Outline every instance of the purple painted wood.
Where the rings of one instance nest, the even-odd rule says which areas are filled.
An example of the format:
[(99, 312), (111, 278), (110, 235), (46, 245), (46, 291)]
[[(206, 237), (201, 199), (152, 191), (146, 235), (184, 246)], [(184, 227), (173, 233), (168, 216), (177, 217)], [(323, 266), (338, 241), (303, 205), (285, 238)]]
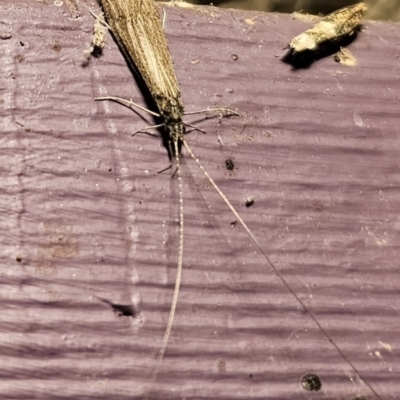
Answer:
[[(131, 138), (130, 134), (152, 121), (116, 104), (93, 102), (95, 96), (117, 95), (145, 105), (144, 98), (114, 41), (109, 37), (103, 56), (83, 67), (83, 51), (89, 44), (93, 20), (86, 7), (96, 10), (94, 2), (30, 2), (19, 0), (0, 4), (1, 132), (1, 285), (0, 342), (2, 355), (0, 389), (2, 399), (140, 399), (148, 384), (166, 324), (176, 271), (178, 236), (178, 183), (167, 174), (157, 174), (169, 161), (159, 139), (144, 135)], [(399, 24), (370, 22), (350, 47), (359, 64), (353, 69), (336, 63), (329, 57), (298, 71), (281, 61), (287, 41), (309, 26), (286, 15), (221, 10), (213, 8), (185, 9), (167, 7), (166, 31), (187, 111), (222, 105), (237, 108), (241, 116), (227, 119), (186, 117), (208, 133), (189, 133), (186, 140), (239, 211), (283, 275), (337, 345), (382, 399), (399, 399), (399, 230), (400, 136), (398, 128)], [(172, 336), (151, 398), (174, 399), (371, 399), (376, 398), (299, 307), (239, 225), (186, 153), (183, 162), (185, 215), (186, 219), (183, 283)], [(311, 371), (322, 379), (321, 391), (310, 393), (301, 388), (300, 378)], [(130, 306), (133, 316), (118, 316), (109, 303)], [(234, 171), (225, 169), (226, 158), (234, 160)], [(255, 205), (245, 208), (246, 197), (254, 196)]]

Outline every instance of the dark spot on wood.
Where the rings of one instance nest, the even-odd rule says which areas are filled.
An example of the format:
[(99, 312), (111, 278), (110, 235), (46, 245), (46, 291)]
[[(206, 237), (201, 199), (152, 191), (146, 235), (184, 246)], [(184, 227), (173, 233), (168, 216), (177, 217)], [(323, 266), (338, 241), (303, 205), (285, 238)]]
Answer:
[(92, 51), (91, 53), (94, 58), (99, 58), (101, 57), (103, 53), (103, 49), (102, 48), (98, 46), (94, 46)]
[(119, 316), (130, 316), (134, 317), (136, 313), (135, 312), (134, 308), (132, 305), (112, 304), (113, 311)]
[(245, 205), (247, 207), (249, 207), (253, 205), (254, 203), (254, 198), (253, 196), (249, 196), (246, 200)]
[(114, 303), (110, 301), (96, 296), (98, 299), (107, 304), (110, 306), (115, 314), (120, 317), (123, 316), (134, 317), (138, 314), (137, 313), (134, 306), (131, 304), (120, 304)]
[(56, 43), (52, 46), (52, 50), (56, 52), (60, 52), (61, 48), (61, 46), (57, 43)]
[(225, 161), (225, 165), (228, 170), (233, 170), (235, 166), (235, 165), (232, 159), (226, 159)]
[(11, 38), (13, 36), (9, 33), (0, 33), (0, 39), (3, 40), (7, 40)]
[(301, 379), (301, 384), (304, 389), (308, 391), (318, 391), (321, 389), (322, 385), (321, 379), (318, 375), (311, 373), (304, 375)]
[(20, 256), (16, 256), (16, 260), (17, 262), (21, 262), (22, 261), (22, 257)]

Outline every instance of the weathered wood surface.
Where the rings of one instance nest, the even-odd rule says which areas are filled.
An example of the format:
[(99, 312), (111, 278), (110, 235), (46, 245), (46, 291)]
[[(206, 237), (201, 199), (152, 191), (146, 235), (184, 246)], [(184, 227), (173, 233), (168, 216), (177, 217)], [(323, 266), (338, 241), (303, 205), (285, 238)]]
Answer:
[[(53, 2), (17, 1), (0, 3), (0, 34), (0, 39), (1, 120), (1, 315), (0, 329), (1, 363), (0, 397), (4, 399), (141, 399), (154, 366), (167, 319), (175, 275), (178, 240), (177, 181), (157, 172), (168, 164), (167, 153), (157, 138), (144, 135), (131, 138), (130, 134), (150, 122), (118, 104), (93, 102), (97, 95), (119, 95), (145, 105), (145, 100), (114, 41), (110, 36), (102, 57), (83, 67), (83, 52), (89, 45), (93, 20), (86, 7), (96, 10), (94, 2), (67, 2), (58, 8)], [(166, 31), (187, 111), (203, 109), (215, 104), (238, 108), (241, 116), (222, 120), (187, 116), (208, 134), (191, 133), (186, 138), (214, 179), (238, 209), (288, 282), (351, 362), (382, 399), (400, 399), (399, 348), (399, 249), (400, 150), (398, 81), (400, 74), (399, 24), (369, 23), (350, 47), (359, 64), (354, 69), (336, 63), (329, 57), (312, 64), (308, 69), (295, 70), (281, 61), (287, 41), (310, 25), (283, 15), (212, 9), (166, 8)], [(152, 399), (351, 399), (358, 395), (373, 400), (373, 394), (311, 322), (278, 279), (230, 213), (187, 155), (183, 160), (186, 227), (183, 282), (173, 331)], [(322, 390), (312, 394), (301, 389), (300, 377), (310, 371), (322, 377)], [(132, 307), (138, 317), (116, 316), (109, 305), (98, 298)], [(224, 168), (227, 158), (235, 160), (233, 173)], [(256, 198), (253, 207), (243, 207), (247, 195)]]

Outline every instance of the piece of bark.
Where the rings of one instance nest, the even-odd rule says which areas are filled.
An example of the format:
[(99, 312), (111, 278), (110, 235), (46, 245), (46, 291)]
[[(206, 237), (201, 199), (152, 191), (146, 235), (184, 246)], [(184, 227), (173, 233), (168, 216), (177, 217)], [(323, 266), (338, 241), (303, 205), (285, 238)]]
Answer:
[[(0, 41), (2, 161), (1, 325), (2, 362), (0, 392), (3, 399), (140, 399), (151, 376), (166, 324), (176, 271), (178, 240), (178, 183), (168, 173), (156, 174), (170, 162), (159, 139), (143, 135), (132, 138), (130, 134), (153, 122), (119, 105), (93, 102), (95, 96), (116, 95), (147, 104), (111, 35), (101, 57), (83, 67), (94, 21), (85, 6), (97, 10), (95, 2), (30, 2), (19, 0), (0, 4), (2, 30), (12, 38)], [(398, 286), (400, 180), (397, 82), (399, 74), (398, 23), (369, 23), (349, 48), (358, 61), (354, 69), (334, 62), (331, 56), (317, 61), (308, 68), (296, 70), (281, 61), (289, 39), (311, 26), (285, 15), (201, 8), (187, 9), (167, 7), (166, 32), (187, 112), (218, 105), (237, 108), (241, 116), (227, 119), (186, 117), (208, 133), (188, 133), (187, 141), (248, 224), (288, 282), (336, 344), (383, 399), (399, 399), (399, 305)], [(173, 330), (152, 398), (267, 399), (349, 399), (357, 397), (375, 398), (290, 295), (192, 161), (184, 154), (185, 251), (183, 281)], [(311, 372), (322, 378), (322, 390), (311, 394), (302, 388), (301, 377)], [(252, 195), (257, 202), (246, 209), (245, 199)], [(118, 316), (116, 306), (133, 312)], [(226, 159), (233, 160), (234, 170), (226, 170)]]

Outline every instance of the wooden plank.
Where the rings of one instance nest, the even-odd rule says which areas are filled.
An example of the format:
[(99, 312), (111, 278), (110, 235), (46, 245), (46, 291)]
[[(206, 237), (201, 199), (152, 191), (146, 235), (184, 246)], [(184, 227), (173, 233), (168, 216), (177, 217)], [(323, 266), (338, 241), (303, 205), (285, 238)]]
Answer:
[[(151, 122), (116, 104), (93, 102), (94, 96), (117, 95), (145, 105), (146, 101), (111, 36), (101, 57), (83, 67), (83, 50), (89, 47), (93, 19), (85, 6), (96, 10), (95, 2), (39, 3), (19, 0), (1, 5), (1, 34), (12, 37), (0, 41), (2, 102), (2, 169), (1, 210), (2, 246), (0, 342), (2, 346), (1, 398), (11, 399), (123, 399), (142, 398), (159, 350), (172, 296), (178, 244), (177, 181), (157, 172), (168, 164), (167, 154), (158, 138), (129, 135)], [(283, 61), (285, 43), (310, 25), (285, 15), (202, 8), (186, 9), (167, 7), (166, 30), (187, 112), (219, 104), (237, 108), (241, 116), (228, 119), (186, 118), (208, 133), (190, 133), (186, 138), (207, 169), (240, 212), (285, 278), (338, 346), (382, 399), (399, 399), (399, 310), (397, 261), (399, 257), (399, 149), (397, 79), (400, 73), (397, 23), (370, 23), (349, 48), (359, 62), (353, 69), (339, 64), (329, 57), (297, 71)], [(267, 399), (330, 399), (375, 398), (371, 392), (304, 313), (273, 272), (190, 159), (184, 155), (185, 236), (184, 275), (175, 324), (152, 398)], [(322, 390), (310, 394), (301, 387), (300, 378), (311, 371), (322, 378)], [(117, 317), (109, 304), (99, 299), (130, 306), (137, 315)], [(231, 172), (225, 169), (225, 159), (233, 159), (236, 168)], [(250, 194), (256, 203), (247, 209), (243, 204)]]

